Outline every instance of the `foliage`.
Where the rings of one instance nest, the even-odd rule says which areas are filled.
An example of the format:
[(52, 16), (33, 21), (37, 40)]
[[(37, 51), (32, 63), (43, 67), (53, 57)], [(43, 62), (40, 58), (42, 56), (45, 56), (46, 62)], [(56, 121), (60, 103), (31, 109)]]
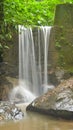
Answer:
[(11, 0), (5, 0), (4, 5), (4, 16), (5, 14), (4, 22), (7, 24), (13, 24), (15, 25), (22, 24), (26, 26), (33, 26), (48, 25), (52, 25), (53, 23), (55, 11), (55, 8), (57, 4), (60, 4), (68, 2), (70, 3), (73, 1), (71, 0), (40, 0), (42, 1), (38, 0), (40, 1), (36, 0), (13, 0), (15, 1)]

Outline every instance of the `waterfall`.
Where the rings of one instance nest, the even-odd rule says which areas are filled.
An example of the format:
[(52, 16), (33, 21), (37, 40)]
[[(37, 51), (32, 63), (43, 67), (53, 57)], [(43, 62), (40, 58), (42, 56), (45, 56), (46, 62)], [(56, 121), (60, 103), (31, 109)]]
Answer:
[(15, 89), (13, 93), (15, 92), (17, 95), (21, 95), (22, 98), (24, 98), (25, 102), (29, 100), (30, 98), (30, 100), (37, 96), (41, 95), (44, 91), (48, 85), (48, 59), (49, 61), (48, 57), (49, 45), (49, 40), (51, 27), (41, 27), (36, 29), (26, 28), (23, 26), (19, 25), (19, 86)]
[(31, 28), (27, 29), (26, 29), (22, 26), (18, 27), (20, 28), (19, 43), (19, 84), (20, 84), (22, 83), (24, 87), (24, 84), (26, 84), (26, 89), (31, 91), (31, 92), (36, 94), (37, 95), (39, 93), (38, 88), (39, 87), (38, 80), (38, 75), (36, 63), (35, 57), (35, 53), (34, 44), (32, 30)]
[[(26, 84), (26, 89), (30, 91), (36, 95), (40, 95), (41, 92), (42, 94), (42, 87), (41, 89), (42, 84), (47, 85), (48, 85), (48, 76), (47, 72), (48, 68), (47, 65), (48, 67), (48, 57), (49, 41), (51, 27), (41, 27), (37, 29), (37, 42), (36, 44), (35, 39), (33, 34), (33, 30), (30, 28), (26, 28), (23, 26), (19, 26), (19, 33), (20, 31), (19, 38), (19, 80), (21, 85), (21, 81)], [(42, 61), (41, 57), (43, 56), (43, 62), (44, 66), (42, 70)], [(42, 75), (42, 71), (43, 73), (43, 78)], [(42, 41), (41, 43), (41, 39), (43, 39)], [(35, 51), (38, 50), (37, 52)], [(37, 53), (39, 54), (36, 54)]]
[(47, 75), (48, 71), (47, 73), (48, 69), (48, 59), (49, 61), (48, 57), (49, 43), (50, 33), (51, 27), (48, 27), (44, 26), (46, 27), (41, 27), (42, 33), (43, 33), (42, 36), (44, 40), (44, 44), (43, 42), (44, 46), (44, 85), (48, 85), (48, 73)]

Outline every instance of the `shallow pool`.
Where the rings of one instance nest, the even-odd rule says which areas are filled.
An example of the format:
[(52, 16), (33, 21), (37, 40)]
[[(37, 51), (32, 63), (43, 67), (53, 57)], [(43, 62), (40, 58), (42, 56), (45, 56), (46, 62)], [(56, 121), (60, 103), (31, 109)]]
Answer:
[(0, 123), (0, 130), (73, 130), (73, 121), (68, 121), (60, 119), (55, 119), (46, 115), (42, 115), (37, 113), (31, 112), (26, 112), (24, 105), (23, 104), (22, 110), (24, 110), (24, 114), (25, 116), (23, 117), (25, 118), (19, 121), (10, 121), (2, 123)]

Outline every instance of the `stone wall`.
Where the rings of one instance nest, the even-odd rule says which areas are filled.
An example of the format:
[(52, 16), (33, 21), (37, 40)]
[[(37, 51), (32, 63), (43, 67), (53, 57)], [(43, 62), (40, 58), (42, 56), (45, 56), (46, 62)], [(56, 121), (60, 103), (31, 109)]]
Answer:
[(63, 69), (64, 69), (69, 72), (73, 73), (73, 4), (63, 4), (61, 5), (57, 5), (56, 10), (54, 24), (55, 29), (54, 32), (55, 30), (54, 40), (56, 51), (58, 55), (57, 60), (57, 65)]

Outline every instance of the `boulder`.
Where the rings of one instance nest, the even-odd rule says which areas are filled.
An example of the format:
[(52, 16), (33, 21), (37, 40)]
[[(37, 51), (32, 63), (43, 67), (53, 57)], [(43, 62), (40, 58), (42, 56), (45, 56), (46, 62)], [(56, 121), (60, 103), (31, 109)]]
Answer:
[(32, 103), (27, 106), (26, 110), (29, 111), (27, 110), (39, 112), (45, 114), (51, 115), (55, 117), (58, 117), (66, 119), (73, 119), (73, 77), (69, 79), (62, 82), (62, 83), (52, 90), (49, 91), (43, 95), (34, 100)]
[(22, 112), (20, 108), (19, 108), (13, 103), (7, 101), (3, 102), (5, 101), (1, 102), (0, 103), (0, 121), (4, 121), (13, 120), (19, 120), (23, 118), (24, 117), (24, 113)]

